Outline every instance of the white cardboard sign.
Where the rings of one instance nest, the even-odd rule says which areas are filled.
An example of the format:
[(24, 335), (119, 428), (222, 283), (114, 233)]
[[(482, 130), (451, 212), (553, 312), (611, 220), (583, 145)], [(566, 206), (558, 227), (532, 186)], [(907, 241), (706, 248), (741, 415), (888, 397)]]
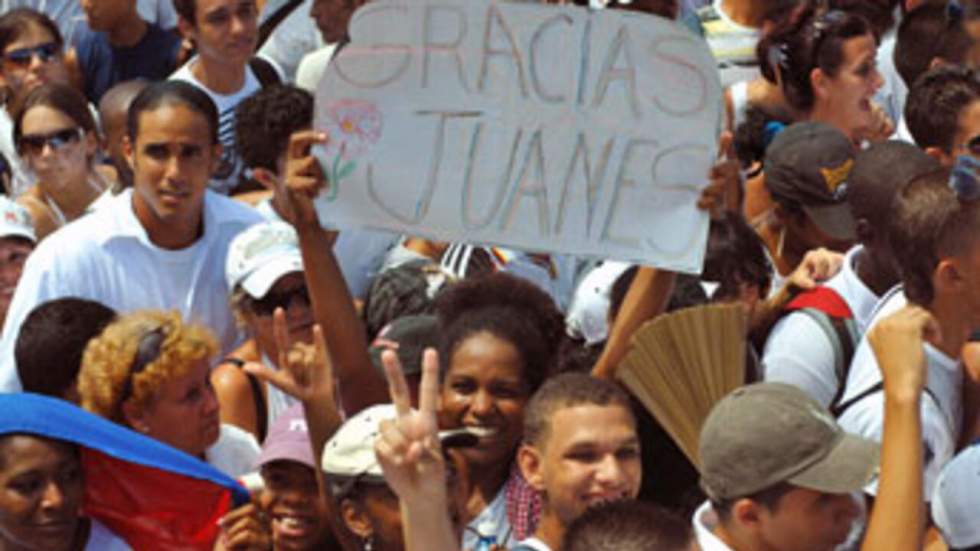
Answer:
[(332, 228), (370, 227), (445, 240), (490, 243), (522, 249), (619, 259), (693, 273), (701, 270), (708, 218), (694, 206), (714, 157), (721, 116), (721, 89), (714, 60), (703, 40), (673, 22), (639, 13), (481, 0), (373, 0), (357, 11), (350, 24), (351, 41), (331, 62), (317, 90), (315, 128), (329, 132), (329, 144), (317, 152), (332, 188), (316, 202), (321, 223)]

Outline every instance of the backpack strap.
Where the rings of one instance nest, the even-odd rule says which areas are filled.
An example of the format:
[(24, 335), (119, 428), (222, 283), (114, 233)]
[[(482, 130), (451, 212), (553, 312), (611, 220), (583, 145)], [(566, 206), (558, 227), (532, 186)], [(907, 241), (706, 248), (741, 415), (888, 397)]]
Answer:
[[(833, 403), (829, 409), (831, 413), (835, 418), (839, 418), (845, 411), (855, 404), (871, 395), (883, 390), (883, 381), (880, 381), (848, 400), (840, 403)], [(931, 389), (925, 385), (924, 390), (925, 395), (929, 397), (942, 412), (942, 409), (939, 400)]]
[(829, 287), (823, 286), (819, 286), (799, 294), (786, 305), (785, 309), (790, 312), (807, 308), (814, 308), (827, 314), (832, 317), (846, 319), (853, 319), (854, 315), (847, 303), (838, 293)]
[[(256, 415), (256, 423), (259, 443), (264, 442), (267, 432), (268, 415), (266, 401), (261, 389), (261, 383), (255, 375), (244, 370), (242, 371), (249, 383), (251, 389)], [(222, 362), (231, 364), (240, 369), (243, 368), (246, 362), (240, 358), (230, 357), (226, 357)]]
[(860, 334), (852, 312), (845, 300), (835, 291), (829, 287), (821, 286), (796, 296), (784, 309), (788, 312), (799, 312), (807, 316), (817, 324), (827, 337), (834, 350), (835, 371), (838, 381), (837, 390), (831, 404), (837, 404), (843, 396), (852, 359), (860, 339)]
[(260, 57), (253, 57), (248, 61), (248, 66), (254, 73), (262, 88), (281, 83), (279, 75), (277, 71), (270, 62)]

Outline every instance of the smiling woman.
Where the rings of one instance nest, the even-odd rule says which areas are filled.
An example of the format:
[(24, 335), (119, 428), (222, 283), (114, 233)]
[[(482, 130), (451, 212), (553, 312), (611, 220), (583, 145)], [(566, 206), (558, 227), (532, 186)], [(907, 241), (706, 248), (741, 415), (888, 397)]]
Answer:
[(7, 434), (0, 437), (0, 548), (27, 551), (66, 551), (79, 549), (90, 550), (120, 551), (129, 548), (103, 526), (80, 516), (83, 493), (83, 477), (77, 449), (68, 443), (32, 435), (20, 434)]
[[(505, 545), (523, 538), (537, 520), (528, 503), (534, 501), (533, 494), (512, 468), (516, 450), (522, 436), (524, 409), (530, 397), (552, 369), (556, 353), (564, 335), (563, 319), (549, 296), (529, 282), (503, 272), (463, 281), (443, 292), (437, 300), (437, 310), (443, 335), (440, 353), (442, 376), (440, 426), (445, 429), (465, 427), (479, 436), (477, 445), (459, 451), (469, 465), (472, 489), (467, 504), (468, 527), (464, 533), (464, 549), (475, 548), (478, 537), (495, 536), (498, 544)], [(529, 510), (522, 510), (518, 504), (523, 499)]]

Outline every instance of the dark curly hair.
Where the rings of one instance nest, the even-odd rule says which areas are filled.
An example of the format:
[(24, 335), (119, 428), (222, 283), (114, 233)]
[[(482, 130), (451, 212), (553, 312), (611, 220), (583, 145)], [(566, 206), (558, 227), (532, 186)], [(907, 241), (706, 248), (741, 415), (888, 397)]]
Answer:
[(235, 135), (238, 152), (246, 166), (250, 168), (264, 168), (276, 173), (277, 161), (285, 151), (292, 133), (310, 127), (313, 118), (314, 100), (310, 93), (297, 87), (285, 85), (274, 85), (263, 89), (241, 102), (236, 109)]
[(514, 345), (523, 360), (524, 376), (530, 392), (534, 392), (552, 372), (559, 348), (564, 338), (564, 319), (552, 299), (532, 283), (512, 275), (500, 272), (461, 281), (447, 288), (436, 300), (436, 313), (439, 319), (442, 336), (440, 352), (442, 374), (447, 372), (453, 355), (462, 342), (474, 334), (487, 332)]

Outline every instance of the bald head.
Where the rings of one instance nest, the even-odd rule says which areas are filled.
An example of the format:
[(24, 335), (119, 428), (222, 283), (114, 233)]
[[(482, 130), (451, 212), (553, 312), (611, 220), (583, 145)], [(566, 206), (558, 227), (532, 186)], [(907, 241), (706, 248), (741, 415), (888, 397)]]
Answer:
[(99, 103), (99, 117), (105, 137), (105, 150), (109, 152), (110, 157), (119, 175), (119, 181), (125, 187), (129, 187), (132, 183), (132, 174), (124, 156), (122, 147), (127, 125), (127, 112), (132, 102), (141, 91), (148, 86), (149, 82), (141, 78), (120, 83), (108, 90), (102, 97)]

